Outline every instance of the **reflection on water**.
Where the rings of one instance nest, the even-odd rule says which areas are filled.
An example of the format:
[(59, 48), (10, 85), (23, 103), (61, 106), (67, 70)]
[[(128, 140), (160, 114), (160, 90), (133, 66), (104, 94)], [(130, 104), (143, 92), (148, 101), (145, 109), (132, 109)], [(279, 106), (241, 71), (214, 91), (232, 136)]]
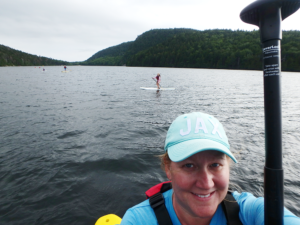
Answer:
[[(156, 156), (163, 153), (164, 139), (170, 123), (180, 114), (195, 111), (202, 111), (213, 115), (219, 119), (226, 129), (232, 150), (238, 158), (239, 163), (233, 166), (231, 173), (231, 183), (258, 196), (263, 196), (264, 138), (264, 121), (262, 72), (254, 71), (191, 69), (109, 67), (70, 67), (71, 73), (61, 73), (62, 67), (46, 67), (46, 73), (41, 68), (27, 67), (0, 67), (0, 190), (0, 224), (93, 224), (101, 216), (112, 212), (122, 217), (127, 208), (145, 199), (144, 192), (153, 185), (166, 179)], [(300, 143), (299, 126), (300, 107), (299, 94), (299, 73), (283, 73), (282, 80), (283, 138), (283, 159), (285, 175), (285, 205), (300, 217), (299, 171), (300, 167), (298, 147)], [(156, 87), (151, 77), (159, 71), (162, 75), (162, 87), (176, 87), (171, 91), (153, 91), (141, 90), (140, 87)]]
[(159, 98), (160, 98), (161, 94), (161, 92), (162, 91), (158, 90), (156, 92), (156, 97)]

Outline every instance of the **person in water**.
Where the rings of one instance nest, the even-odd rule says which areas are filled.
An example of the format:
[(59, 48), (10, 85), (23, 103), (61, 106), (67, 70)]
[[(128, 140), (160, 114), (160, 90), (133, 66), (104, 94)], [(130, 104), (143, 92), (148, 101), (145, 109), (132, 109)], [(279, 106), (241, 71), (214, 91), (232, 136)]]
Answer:
[(160, 89), (160, 76), (162, 76), (158, 73), (156, 77), (156, 84), (158, 89)]
[(64, 68), (65, 72), (67, 68), (65, 65)]
[[(224, 129), (221, 123), (213, 116), (199, 112), (187, 113), (176, 118), (170, 126), (166, 137), (164, 149), (165, 153), (161, 157), (161, 161), (167, 177), (171, 182), (173, 188), (163, 193), (164, 203), (173, 225), (224, 225), (228, 223), (221, 203), (226, 200), (229, 186), (230, 168), (231, 162), (237, 163), (237, 160), (230, 150), (230, 146)], [(244, 225), (259, 225), (264, 224), (264, 199), (255, 197), (250, 193), (245, 192), (239, 193), (235, 191), (230, 194), (233, 199), (234, 204), (238, 204), (239, 209), (238, 218)], [(145, 201), (127, 210), (122, 220), (121, 225), (154, 225), (159, 224), (154, 211), (150, 205), (149, 200)], [(284, 208), (284, 224), (300, 224), (300, 219)]]

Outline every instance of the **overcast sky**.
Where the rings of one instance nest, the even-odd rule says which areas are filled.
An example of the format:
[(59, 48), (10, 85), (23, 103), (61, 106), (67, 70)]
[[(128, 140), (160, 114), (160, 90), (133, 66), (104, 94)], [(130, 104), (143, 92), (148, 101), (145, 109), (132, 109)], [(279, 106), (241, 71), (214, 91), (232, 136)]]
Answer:
[[(246, 24), (241, 21), (239, 17), (240, 11), (255, 0), (252, 0), (129, 0), (9, 0), (0, 0), (0, 44), (28, 53), (68, 61), (84, 61), (100, 50), (126, 42), (135, 40), (137, 36), (151, 29), (164, 28), (190, 28), (199, 30), (214, 29), (250, 30), (259, 29), (255, 26)], [(300, 30), (300, 10), (282, 22), (282, 30)]]

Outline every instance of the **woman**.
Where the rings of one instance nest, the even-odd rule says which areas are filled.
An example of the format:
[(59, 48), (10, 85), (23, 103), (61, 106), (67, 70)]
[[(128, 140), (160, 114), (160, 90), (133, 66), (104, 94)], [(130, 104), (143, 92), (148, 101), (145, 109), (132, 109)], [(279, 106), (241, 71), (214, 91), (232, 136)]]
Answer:
[[(166, 174), (172, 185), (172, 189), (163, 193), (166, 208), (174, 225), (213, 225), (227, 224), (227, 220), (221, 205), (228, 192), (230, 165), (232, 159), (236, 164), (237, 160), (231, 152), (227, 137), (223, 127), (217, 119), (210, 115), (198, 112), (186, 114), (180, 116), (174, 120), (168, 131), (164, 147), (165, 153), (162, 157), (162, 161)], [(242, 224), (247, 224), (252, 225), (257, 224), (264, 225), (264, 202), (263, 198), (255, 198), (251, 193), (243, 193), (233, 192), (232, 194), (239, 206), (239, 210), (238, 217)], [(153, 210), (149, 204), (149, 199), (127, 210), (120, 225), (136, 224), (151, 225), (158, 224), (156, 216)], [(284, 220), (285, 224), (300, 224), (300, 219), (284, 208)]]
[(158, 89), (160, 89), (160, 76), (162, 76), (158, 73), (156, 77), (155, 76), (156, 80), (156, 84)]

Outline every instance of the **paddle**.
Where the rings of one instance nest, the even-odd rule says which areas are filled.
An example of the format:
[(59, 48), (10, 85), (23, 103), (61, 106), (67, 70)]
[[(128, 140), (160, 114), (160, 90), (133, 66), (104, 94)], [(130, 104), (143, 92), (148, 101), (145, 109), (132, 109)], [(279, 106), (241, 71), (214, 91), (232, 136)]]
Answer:
[(282, 133), (281, 110), (281, 92), (280, 87), (281, 65), (281, 50), (280, 43), (282, 38), (281, 21), (298, 10), (300, 6), (300, 0), (257, 0), (242, 10), (240, 17), (244, 22), (259, 26), (263, 53), (264, 95), (265, 117), (265, 153), (266, 155), (264, 171), (264, 213), (266, 225), (283, 225), (283, 209), (284, 205), (283, 182), (282, 153)]

